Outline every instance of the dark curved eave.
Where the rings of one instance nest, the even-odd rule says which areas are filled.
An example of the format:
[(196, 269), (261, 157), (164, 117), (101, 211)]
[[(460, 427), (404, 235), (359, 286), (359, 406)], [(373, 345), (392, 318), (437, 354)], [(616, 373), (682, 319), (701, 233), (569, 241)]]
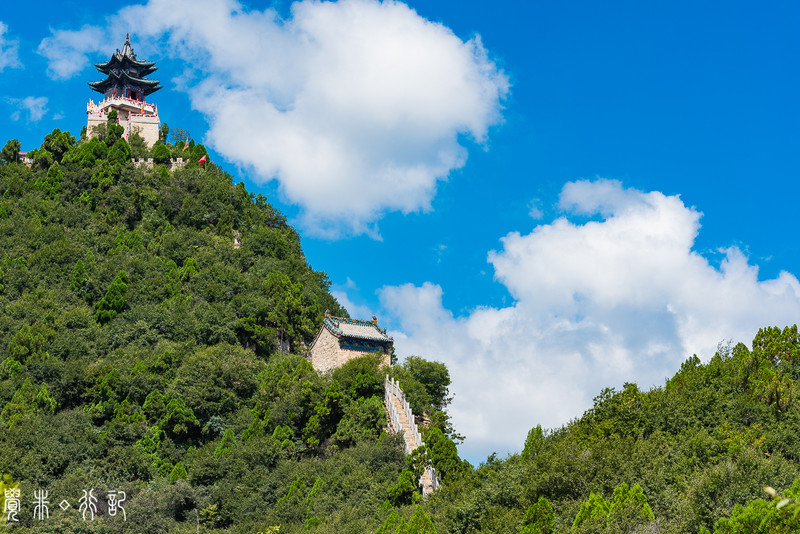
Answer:
[(102, 80), (104, 81), (96, 82), (88, 82), (88, 84), (92, 89), (96, 91), (105, 94), (107, 87), (111, 84), (105, 83), (109, 80)]
[(150, 80), (133, 77), (122, 71), (119, 75), (111, 72), (105, 80), (94, 82), (88, 82), (92, 89), (101, 93), (105, 93), (110, 88), (116, 85), (122, 86), (127, 85), (140, 88), (146, 96), (162, 88), (158, 80)]
[(144, 96), (147, 96), (163, 88), (156, 80), (156, 85), (145, 89), (144, 92)]
[(157, 70), (154, 62), (138, 61), (134, 60), (127, 56), (124, 56), (121, 61), (116, 55), (113, 55), (110, 60), (104, 63), (95, 64), (96, 69), (105, 74), (109, 74), (110, 70), (117, 68), (123, 70), (128, 69), (133, 67), (138, 70), (140, 76), (145, 76)]
[(150, 88), (160, 87), (158, 80), (151, 80), (142, 78), (134, 77), (125, 72), (121, 72), (120, 77), (123, 82), (129, 85), (138, 87), (142, 87), (146, 90)]

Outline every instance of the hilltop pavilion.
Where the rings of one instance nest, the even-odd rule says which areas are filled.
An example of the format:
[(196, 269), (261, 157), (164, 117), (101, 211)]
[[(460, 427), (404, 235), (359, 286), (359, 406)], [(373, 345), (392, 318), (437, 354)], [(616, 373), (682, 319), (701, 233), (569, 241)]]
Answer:
[(95, 104), (91, 99), (87, 105), (87, 135), (93, 135), (93, 127), (106, 123), (108, 113), (112, 110), (116, 110), (118, 115), (118, 123), (125, 128), (124, 136), (126, 141), (133, 132), (138, 132), (145, 140), (148, 147), (152, 147), (159, 138), (160, 121), (155, 104), (144, 102), (147, 96), (162, 88), (158, 81), (144, 78), (156, 70), (155, 63), (138, 60), (129, 41), (129, 35), (126, 35), (126, 40), (121, 51), (117, 50), (107, 62), (95, 64), (96, 69), (107, 76), (103, 81), (89, 82), (90, 87), (104, 96), (103, 100)]

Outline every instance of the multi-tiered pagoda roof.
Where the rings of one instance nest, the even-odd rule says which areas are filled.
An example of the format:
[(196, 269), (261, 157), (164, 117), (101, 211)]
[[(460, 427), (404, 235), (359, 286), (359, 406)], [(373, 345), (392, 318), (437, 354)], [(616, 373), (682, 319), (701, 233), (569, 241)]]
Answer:
[(107, 75), (106, 79), (96, 82), (89, 82), (90, 88), (106, 95), (110, 92), (138, 100), (142, 100), (146, 96), (162, 88), (158, 80), (149, 80), (144, 77), (156, 71), (155, 62), (139, 61), (136, 56), (130, 44), (128, 34), (122, 50), (117, 50), (107, 62), (95, 64), (96, 68), (101, 72)]

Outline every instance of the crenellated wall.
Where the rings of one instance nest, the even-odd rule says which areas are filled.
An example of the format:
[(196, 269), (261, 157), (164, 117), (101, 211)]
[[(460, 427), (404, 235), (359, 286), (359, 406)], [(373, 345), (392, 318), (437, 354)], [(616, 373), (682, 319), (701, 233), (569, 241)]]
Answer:
[[(153, 158), (133, 158), (132, 161), (135, 166), (140, 167), (153, 168), (155, 164)], [(182, 158), (172, 158), (169, 164), (165, 166), (172, 170), (174, 170), (182, 167), (189, 161)]]

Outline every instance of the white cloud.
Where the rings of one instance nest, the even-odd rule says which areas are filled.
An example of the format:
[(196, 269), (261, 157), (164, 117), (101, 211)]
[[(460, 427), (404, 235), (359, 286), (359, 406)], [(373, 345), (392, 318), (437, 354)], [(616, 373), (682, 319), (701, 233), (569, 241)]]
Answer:
[(18, 41), (8, 39), (5, 34), (8, 30), (8, 26), (0, 21), (0, 73), (6, 68), (17, 68), (22, 66), (19, 60), (18, 53)]
[[(303, 226), (320, 234), (377, 233), (373, 225), (386, 211), (410, 212), (429, 209), (438, 182), (466, 163), (467, 151), (458, 141), (461, 134), (483, 144), (490, 127), (501, 120), (501, 102), (508, 90), (508, 78), (493, 64), (477, 35), (464, 42), (445, 26), (425, 20), (404, 3), (378, 0), (304, 1), (292, 4), (291, 17), (282, 21), (273, 10), (247, 10), (232, 0), (150, 0), (146, 5), (123, 8), (112, 22), (112, 28), (130, 27), (139, 37), (165, 41), (161, 54), (176, 55), (187, 62), (187, 73), (180, 78), (194, 104), (209, 119), (208, 143), (227, 158), (256, 171), (261, 180), (278, 179), (284, 197), (302, 207)], [(97, 28), (85, 28), (79, 32), (57, 32), (39, 48), (51, 59), (51, 70), (59, 76), (74, 72), (74, 65), (85, 60), (86, 41), (75, 34), (93, 35)]]
[(521, 450), (527, 431), (538, 423), (546, 427), (560, 426), (583, 412), (603, 387), (635, 382), (644, 388), (660, 384), (677, 371), (682, 360), (694, 353), (706, 359), (712, 356), (718, 343), (729, 339), (749, 343), (760, 326), (794, 324), (800, 314), (800, 282), (786, 271), (773, 280), (758, 281), (758, 271), (737, 248), (728, 248), (719, 270), (691, 249), (700, 227), (700, 212), (683, 204), (679, 197), (623, 188), (618, 181), (571, 182), (563, 188), (559, 204), (571, 214), (602, 218), (577, 225), (564, 217), (539, 226), (527, 235), (512, 233), (502, 238), (503, 249), (488, 253), (497, 280), (506, 285), (516, 302), (507, 308), (480, 307), (465, 317), (456, 317), (442, 306), (442, 288), (437, 285), (386, 287), (380, 293), (382, 304), (400, 328), (394, 335), (399, 355), (416, 354), (445, 362), (451, 372), (455, 396), (452, 411), (456, 428), (468, 437), (461, 452), (475, 459), (494, 451)]
[(32, 122), (37, 122), (42, 119), (48, 110), (47, 106), (48, 102), (48, 97), (37, 97), (29, 96), (21, 99), (11, 98), (4, 99), (12, 108), (11, 118), (16, 121), (20, 120), (26, 114), (28, 120)]
[(107, 35), (101, 28), (85, 24), (80, 30), (54, 30), (52, 36), (42, 40), (37, 50), (42, 55), (48, 59), (48, 75), (54, 79), (67, 79), (95, 62), (90, 61), (89, 54), (104, 54), (108, 56), (114, 50)]
[(531, 218), (535, 220), (539, 220), (544, 217), (544, 213), (540, 207), (540, 199), (534, 199), (529, 202), (528, 207), (528, 214)]

